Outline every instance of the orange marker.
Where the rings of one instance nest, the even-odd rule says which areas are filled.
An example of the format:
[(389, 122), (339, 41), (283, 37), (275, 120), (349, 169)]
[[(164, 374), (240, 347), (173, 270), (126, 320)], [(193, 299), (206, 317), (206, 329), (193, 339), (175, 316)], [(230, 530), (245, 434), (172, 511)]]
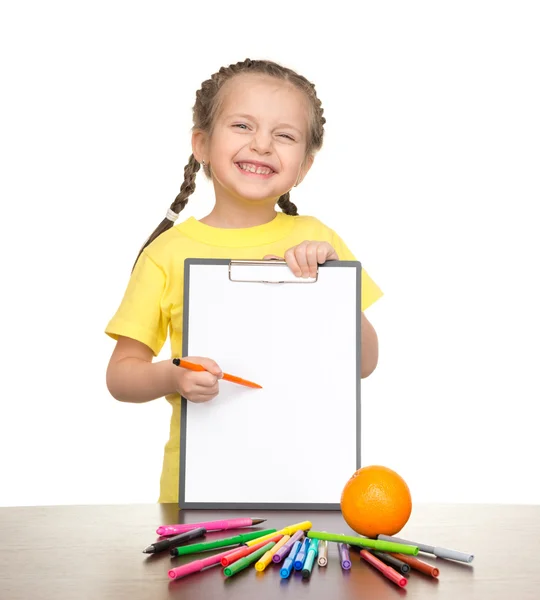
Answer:
[(439, 569), (433, 566), (414, 557), (401, 554), (397, 553), (388, 553), (392, 556), (410, 565), (414, 569), (423, 573), (431, 576), (435, 578), (439, 577)]
[[(223, 373), (223, 379), (228, 381), (249, 387), (262, 389), (262, 386), (247, 380), (225, 373)], [(173, 363), (178, 366), (194, 371), (208, 371), (202, 365), (193, 363), (180, 359), (174, 358)]]

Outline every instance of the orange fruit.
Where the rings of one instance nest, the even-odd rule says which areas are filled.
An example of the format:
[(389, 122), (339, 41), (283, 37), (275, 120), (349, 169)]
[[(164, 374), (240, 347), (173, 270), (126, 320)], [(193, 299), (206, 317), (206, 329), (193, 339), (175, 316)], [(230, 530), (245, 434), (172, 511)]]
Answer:
[(404, 527), (410, 516), (412, 509), (412, 503), (410, 491), (404, 479), (394, 471), (384, 466), (373, 465), (358, 469), (347, 482), (342, 492), (340, 504), (342, 515), (349, 527), (359, 534), (367, 537), (374, 538), (379, 534), (394, 535)]

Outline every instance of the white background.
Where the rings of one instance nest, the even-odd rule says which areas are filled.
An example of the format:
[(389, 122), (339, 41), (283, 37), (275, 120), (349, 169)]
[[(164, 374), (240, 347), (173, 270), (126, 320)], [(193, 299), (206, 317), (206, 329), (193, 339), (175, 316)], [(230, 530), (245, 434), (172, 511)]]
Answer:
[[(363, 464), (382, 464), (397, 470), (409, 484), (414, 501), (538, 503), (539, 346), (538, 205), (540, 198), (540, 8), (535, 1), (371, 2), (352, 3), (335, 1), (319, 7), (313, 2), (240, 3), (108, 2), (4, 2), (0, 15), (1, 91), (1, 250), (0, 505), (156, 502), (163, 449), (168, 433), (170, 409), (164, 399), (136, 406), (115, 401), (106, 390), (105, 371), (114, 342), (102, 333), (122, 297), (136, 254), (179, 191), (190, 150), (191, 110), (199, 84), (222, 66), (247, 58), (270, 58), (297, 70), (315, 83), (327, 117), (325, 144), (305, 182), (290, 195), (302, 214), (313, 214), (338, 231), (386, 294), (367, 312), (380, 338), (380, 363), (374, 374), (363, 382)], [(211, 186), (201, 176), (182, 218), (205, 216), (212, 208)]]

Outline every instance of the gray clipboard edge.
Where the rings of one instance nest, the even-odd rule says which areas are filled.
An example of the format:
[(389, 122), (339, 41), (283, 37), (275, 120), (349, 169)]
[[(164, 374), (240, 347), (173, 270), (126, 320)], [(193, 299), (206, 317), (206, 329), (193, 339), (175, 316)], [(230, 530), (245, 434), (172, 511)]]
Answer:
[(278, 510), (293, 510), (306, 511), (331, 510), (340, 511), (340, 503), (315, 503), (307, 505), (300, 503), (219, 503), (209, 503), (189, 502), (182, 506), (183, 509), (201, 510)]
[[(181, 396), (180, 452), (179, 485), (179, 509), (242, 510), (340, 510), (340, 504), (315, 503), (311, 504), (293, 503), (231, 503), (225, 502), (211, 503), (185, 502), (186, 435), (187, 400)], [(356, 469), (361, 468), (361, 300), (362, 296), (361, 281), (362, 264), (358, 261), (329, 261), (319, 266), (324, 268), (339, 267), (356, 267), (357, 307), (357, 333), (356, 337), (357, 357), (356, 365), (357, 369), (356, 402)], [(183, 323), (182, 356), (188, 356), (189, 299), (190, 265), (229, 265), (233, 259), (186, 258), (184, 262), (184, 288)]]

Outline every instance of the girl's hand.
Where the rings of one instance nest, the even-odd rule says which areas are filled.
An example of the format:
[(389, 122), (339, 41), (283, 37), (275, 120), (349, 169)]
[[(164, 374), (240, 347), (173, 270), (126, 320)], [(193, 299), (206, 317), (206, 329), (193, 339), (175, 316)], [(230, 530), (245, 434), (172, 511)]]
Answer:
[(196, 403), (209, 401), (216, 397), (219, 392), (218, 380), (222, 378), (222, 371), (215, 361), (208, 358), (200, 357), (183, 357), (186, 361), (202, 365), (207, 371), (193, 371), (180, 367), (174, 366), (173, 375), (173, 385), (175, 390), (188, 400)]
[[(286, 251), (284, 259), (291, 270), (297, 277), (315, 277), (317, 273), (317, 268), (318, 264), (323, 264), (328, 260), (339, 260), (337, 253), (328, 242), (305, 241), (300, 244), (291, 248)], [(276, 259), (280, 258), (273, 255), (266, 255), (263, 260)]]

